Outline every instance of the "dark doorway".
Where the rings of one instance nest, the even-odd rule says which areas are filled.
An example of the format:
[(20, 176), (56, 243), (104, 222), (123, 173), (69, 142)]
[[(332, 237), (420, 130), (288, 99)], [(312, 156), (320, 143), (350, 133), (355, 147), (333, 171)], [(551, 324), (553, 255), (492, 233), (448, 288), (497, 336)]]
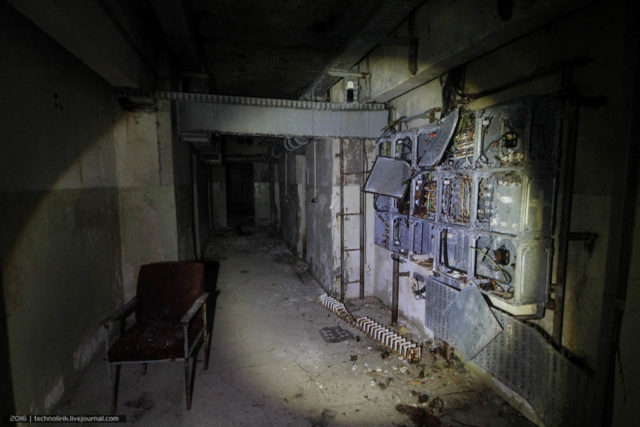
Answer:
[(254, 177), (253, 164), (249, 163), (232, 163), (227, 165), (226, 169), (227, 181), (227, 197), (228, 219), (230, 226), (245, 225), (250, 225), (254, 224)]

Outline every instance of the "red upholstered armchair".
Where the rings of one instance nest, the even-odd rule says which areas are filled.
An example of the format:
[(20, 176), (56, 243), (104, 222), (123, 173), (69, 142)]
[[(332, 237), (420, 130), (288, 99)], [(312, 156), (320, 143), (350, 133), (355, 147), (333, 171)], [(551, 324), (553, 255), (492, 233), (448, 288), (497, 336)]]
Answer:
[[(204, 345), (205, 356), (204, 369), (208, 369), (208, 335), (206, 321), (206, 301), (209, 293), (203, 292), (204, 264), (192, 262), (165, 262), (144, 265), (140, 268), (137, 286), (137, 296), (130, 301), (105, 320), (106, 356), (113, 390), (111, 407), (112, 413), (116, 411), (120, 369), (123, 364), (144, 364), (145, 374), (147, 363), (177, 361), (184, 361), (185, 372), (186, 407), (188, 411), (191, 406), (191, 394), (197, 356), (200, 347)], [(112, 327), (119, 322), (120, 327), (120, 337), (111, 345)], [(135, 310), (135, 325), (126, 330), (126, 319)], [(191, 370), (189, 361), (194, 358)]]

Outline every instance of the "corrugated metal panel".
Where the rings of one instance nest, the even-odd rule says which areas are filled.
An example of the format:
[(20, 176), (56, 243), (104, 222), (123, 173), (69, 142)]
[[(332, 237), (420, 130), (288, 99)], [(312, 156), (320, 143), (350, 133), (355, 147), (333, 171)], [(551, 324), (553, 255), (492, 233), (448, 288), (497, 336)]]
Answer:
[[(550, 426), (563, 425), (588, 425), (590, 387), (592, 383), (591, 377), (560, 352), (539, 332), (533, 327), (497, 309), (492, 309), (493, 313), (504, 330), (480, 352), (472, 361), (524, 398), (533, 408), (545, 424)], [(444, 320), (444, 310), (459, 292), (431, 278), (427, 279), (425, 324), (433, 333), (451, 344), (452, 338), (446, 327)]]
[(261, 105), (207, 102), (181, 101), (177, 104), (180, 132), (206, 131), (233, 134), (281, 136), (351, 137), (376, 138), (387, 122), (387, 110), (319, 110), (310, 105), (308, 109), (288, 106), (288, 103), (269, 105)]

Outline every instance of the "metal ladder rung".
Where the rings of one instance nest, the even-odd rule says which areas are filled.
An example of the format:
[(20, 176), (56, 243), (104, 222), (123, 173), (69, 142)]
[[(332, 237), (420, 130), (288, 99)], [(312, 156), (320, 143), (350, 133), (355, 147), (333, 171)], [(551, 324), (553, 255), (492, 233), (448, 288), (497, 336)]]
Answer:
[(359, 251), (362, 249), (358, 248), (349, 248), (351, 249), (347, 249), (343, 250), (346, 252), (355, 251)]
[(358, 281), (351, 281), (346, 283), (347, 285), (352, 284), (360, 283), (360, 280), (356, 280)]
[(357, 215), (361, 215), (361, 213), (359, 212), (355, 213), (339, 213), (336, 215), (341, 216), (348, 216)]

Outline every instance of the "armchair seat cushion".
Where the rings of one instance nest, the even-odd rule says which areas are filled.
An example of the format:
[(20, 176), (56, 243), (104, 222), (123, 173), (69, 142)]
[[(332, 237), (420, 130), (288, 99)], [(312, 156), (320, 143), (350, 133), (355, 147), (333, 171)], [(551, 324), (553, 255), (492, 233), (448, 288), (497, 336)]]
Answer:
[[(182, 325), (155, 319), (152, 319), (137, 323), (125, 332), (110, 348), (107, 355), (110, 362), (157, 360), (174, 359), (184, 358), (184, 331)], [(200, 316), (193, 321), (189, 334), (190, 343), (194, 341), (198, 332), (202, 327), (202, 320)]]

